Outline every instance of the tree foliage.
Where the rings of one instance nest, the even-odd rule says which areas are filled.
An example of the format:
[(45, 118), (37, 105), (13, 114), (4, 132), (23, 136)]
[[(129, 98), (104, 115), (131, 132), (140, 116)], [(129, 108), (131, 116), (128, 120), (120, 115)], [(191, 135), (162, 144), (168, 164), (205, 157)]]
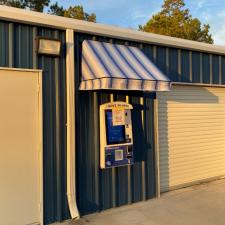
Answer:
[(84, 11), (83, 6), (79, 5), (75, 6), (71, 6), (67, 9), (66, 10), (63, 6), (59, 6), (58, 2), (51, 4), (50, 0), (0, 0), (0, 5), (5, 5), (20, 8), (27, 8), (31, 10), (39, 12), (43, 12), (46, 7), (48, 7), (49, 8), (48, 13), (55, 15), (67, 17), (75, 19), (84, 20), (92, 22), (96, 22), (96, 15), (93, 13), (89, 14)]
[(213, 40), (212, 35), (208, 32), (210, 32), (210, 28), (209, 24), (202, 24), (198, 18), (193, 18), (189, 11), (185, 6), (184, 0), (165, 0), (162, 6), (162, 10), (158, 13), (152, 16), (152, 18), (143, 26), (139, 25), (139, 30), (143, 31), (148, 32), (159, 34), (175, 37), (192, 40), (202, 42), (213, 44)]
[(56, 3), (50, 6), (50, 10), (49, 13), (60, 16), (62, 16), (75, 19), (81, 20), (85, 20), (91, 22), (96, 22), (96, 15), (94, 13), (90, 14), (84, 12), (83, 6), (79, 5), (75, 6), (71, 6), (67, 9), (65, 9), (61, 6), (59, 6), (57, 2)]
[(20, 0), (0, 0), (0, 5), (13, 6), (11, 7), (21, 8), (25, 8), (25, 2)]
[(43, 12), (44, 8), (48, 6), (50, 2), (50, 0), (0, 0), (0, 5), (5, 5), (20, 8), (29, 8), (29, 9), (34, 11)]
[(43, 12), (44, 8), (45, 7), (49, 6), (50, 0), (24, 0), (25, 4), (25, 6), (31, 10), (41, 12)]
[(76, 19), (89, 21), (92, 22), (96, 22), (96, 15), (92, 13), (92, 14), (85, 13), (82, 6), (73, 6), (75, 7), (70, 7), (65, 11), (64, 16), (67, 17)]

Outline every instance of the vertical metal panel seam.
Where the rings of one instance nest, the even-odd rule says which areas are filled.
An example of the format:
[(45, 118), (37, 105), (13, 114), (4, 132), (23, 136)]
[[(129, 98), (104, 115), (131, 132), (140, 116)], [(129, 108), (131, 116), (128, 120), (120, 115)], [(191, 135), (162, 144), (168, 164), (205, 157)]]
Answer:
[(169, 49), (167, 46), (166, 51), (166, 75), (169, 75)]
[(213, 57), (211, 53), (210, 55), (210, 84), (214, 83), (213, 82), (213, 68), (212, 57)]
[(223, 57), (219, 56), (219, 84), (222, 84), (222, 58)]
[(181, 71), (181, 49), (178, 49), (178, 76), (179, 74), (178, 80), (181, 81), (182, 80), (181, 77), (182, 76)]
[(193, 72), (192, 59), (192, 51), (189, 51), (189, 56), (190, 70), (190, 80), (192, 83), (193, 79)]
[(160, 150), (159, 145), (158, 124), (158, 101), (157, 96), (156, 96), (153, 102), (154, 106), (154, 137), (155, 147), (154, 152), (155, 150), (155, 164), (156, 182), (156, 197), (160, 198), (160, 188), (161, 190), (160, 183), (161, 185), (160, 178), (160, 165), (159, 152)]
[(21, 54), (21, 43), (20, 45), (21, 41), (21, 25), (18, 25), (18, 44), (19, 42), (18, 49), (18, 67), (21, 67), (21, 56), (20, 58)]
[[(142, 161), (141, 163), (142, 175), (141, 173), (142, 179), (142, 200), (146, 200), (146, 182), (145, 177), (146, 179), (145, 166), (145, 161)], [(144, 110), (142, 107), (141, 113), (142, 125), (144, 131)], [(140, 103), (142, 106), (143, 108), (144, 106), (144, 101), (143, 97), (140, 97)], [(140, 44), (140, 49), (143, 49), (143, 44)]]
[[(117, 184), (116, 183), (116, 168), (112, 168), (112, 186), (113, 184), (112, 191), (112, 203), (113, 207), (116, 207), (117, 200), (116, 191)], [(110, 100), (112, 103), (115, 99), (115, 95), (114, 94), (110, 94)], [(112, 45), (113, 41), (112, 38), (111, 40), (110, 38), (109, 43), (111, 43)]]
[[(97, 169), (95, 171), (95, 186), (96, 184), (95, 189), (96, 187), (95, 194), (95, 200), (97, 204), (100, 204), (100, 197), (99, 192), (100, 188), (99, 186), (99, 182), (98, 167), (100, 165), (97, 165)], [(98, 108), (98, 101), (97, 103), (98, 97), (98, 96), (97, 92), (94, 92), (94, 106), (97, 106)], [(97, 140), (96, 134), (97, 135), (95, 131), (94, 136), (95, 136), (94, 140)], [(95, 142), (95, 146), (96, 144), (95, 149), (99, 148), (98, 147), (96, 141)], [(97, 123), (98, 121), (98, 117), (97, 119), (96, 117), (94, 122)], [(98, 155), (96, 151), (95, 153), (95, 157), (97, 158), (97, 154)], [(91, 38), (94, 40), (96, 40), (96, 37)], [(97, 113), (93, 114), (97, 116), (99, 116), (95, 114)], [(95, 126), (98, 126), (96, 123)]]
[[(142, 175), (141, 173), (142, 179), (142, 200), (146, 200), (146, 184), (145, 175), (146, 177), (145, 168), (145, 161), (142, 161), (141, 163)], [(144, 131), (144, 110), (142, 107), (141, 113), (142, 125)], [(144, 102), (143, 97), (140, 97), (140, 103), (143, 108), (144, 106)]]
[(154, 45), (153, 48), (153, 53), (154, 63), (156, 63), (157, 57), (157, 46)]
[(37, 30), (36, 26), (35, 28), (34, 26), (32, 30), (33, 40), (33, 58), (32, 56), (33, 60), (33, 68), (37, 68), (37, 59), (36, 44)]
[(200, 55), (200, 83), (203, 83), (203, 56), (201, 52)]
[[(131, 204), (132, 200), (132, 196), (131, 183), (131, 166), (128, 166), (127, 169), (127, 174), (128, 178), (127, 176), (128, 188), (128, 204)], [(126, 95), (126, 102), (129, 103), (130, 99), (128, 95)], [(127, 42), (125, 42), (126, 47), (129, 43)]]
[[(116, 177), (115, 179), (116, 173), (115, 168), (112, 168), (112, 204), (114, 208), (116, 205)], [(114, 94), (110, 94), (110, 101), (113, 102), (114, 100)]]
[[(100, 203), (99, 188), (99, 172), (98, 174), (99, 162), (96, 169), (95, 167), (94, 175), (95, 173), (95, 200), (97, 205), (101, 204)], [(98, 106), (98, 93), (96, 92), (93, 93), (94, 101), (94, 107)], [(94, 123), (96, 128), (98, 128), (99, 125), (98, 124), (99, 119), (98, 118), (98, 114), (96, 113), (94, 113)], [(96, 140), (98, 139), (98, 133), (96, 132), (94, 132), (94, 138), (95, 142), (94, 145), (95, 145), (94, 149), (98, 149), (98, 144)], [(96, 158), (100, 158), (99, 157), (98, 151), (95, 151), (95, 160), (100, 161)], [(97, 111), (99, 111), (96, 108), (94, 109)]]
[(13, 37), (14, 29), (14, 25), (13, 23), (9, 23), (9, 42), (8, 51), (9, 51), (8, 55), (9, 59), (8, 58), (9, 65), (7, 66), (12, 67), (13, 67), (13, 60), (14, 56), (13, 52), (14, 54), (13, 49), (13, 43), (14, 39)]
[[(131, 186), (131, 167), (129, 166), (128, 165), (127, 170), (128, 178), (127, 176), (128, 188), (128, 192), (127, 190), (128, 194), (127, 192), (128, 196), (128, 203), (130, 204), (132, 201)], [(130, 96), (126, 95), (126, 102), (129, 103), (129, 97)]]

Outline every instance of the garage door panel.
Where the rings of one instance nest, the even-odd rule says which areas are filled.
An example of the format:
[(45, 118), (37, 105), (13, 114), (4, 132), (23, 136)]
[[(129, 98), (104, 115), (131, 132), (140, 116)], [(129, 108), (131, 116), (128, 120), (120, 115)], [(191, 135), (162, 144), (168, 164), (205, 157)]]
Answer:
[(217, 88), (190, 86), (173, 86), (171, 93), (157, 93), (158, 105), (158, 117), (160, 161), (160, 170), (161, 190), (164, 191), (169, 189), (173, 189), (177, 186), (185, 186), (191, 183), (220, 176), (225, 175), (225, 89), (221, 88)]

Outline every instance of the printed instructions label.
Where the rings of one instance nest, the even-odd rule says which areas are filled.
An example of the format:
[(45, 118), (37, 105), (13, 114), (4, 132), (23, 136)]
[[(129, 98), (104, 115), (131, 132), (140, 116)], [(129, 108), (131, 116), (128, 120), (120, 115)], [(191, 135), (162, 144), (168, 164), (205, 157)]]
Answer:
[(124, 125), (125, 123), (125, 114), (124, 110), (118, 109), (112, 109), (112, 122), (113, 126), (115, 126)]

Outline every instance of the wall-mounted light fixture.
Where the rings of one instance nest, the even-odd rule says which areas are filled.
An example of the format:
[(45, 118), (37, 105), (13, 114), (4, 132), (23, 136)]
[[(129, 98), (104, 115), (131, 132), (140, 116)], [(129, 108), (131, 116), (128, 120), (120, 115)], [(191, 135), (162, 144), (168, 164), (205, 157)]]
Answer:
[(61, 52), (61, 40), (56, 39), (52, 39), (43, 37), (37, 37), (37, 53), (40, 54), (45, 55), (56, 56), (54, 57), (60, 56)]

